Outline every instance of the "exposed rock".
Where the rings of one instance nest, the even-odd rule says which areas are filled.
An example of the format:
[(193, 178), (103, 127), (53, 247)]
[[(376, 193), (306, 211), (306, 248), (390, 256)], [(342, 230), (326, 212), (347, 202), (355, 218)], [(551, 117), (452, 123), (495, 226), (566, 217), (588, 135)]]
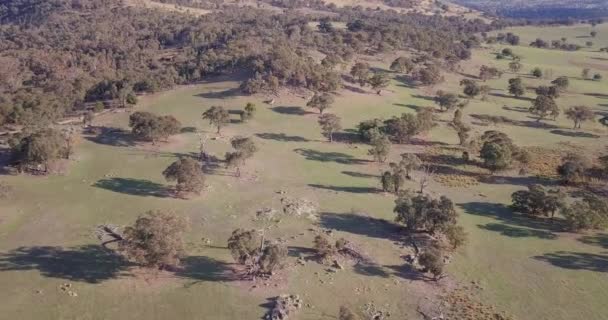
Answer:
[(302, 307), (303, 303), (299, 295), (287, 295), (283, 294), (285, 295), (281, 295), (275, 299), (273, 308), (265, 317), (266, 320), (286, 320), (295, 313)]

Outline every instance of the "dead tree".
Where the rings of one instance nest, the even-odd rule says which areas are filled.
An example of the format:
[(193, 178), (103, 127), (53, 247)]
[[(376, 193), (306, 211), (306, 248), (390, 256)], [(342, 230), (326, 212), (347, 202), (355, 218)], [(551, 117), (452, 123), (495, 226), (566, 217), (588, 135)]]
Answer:
[(430, 165), (427, 164), (422, 166), (421, 175), (419, 181), (420, 190), (419, 193), (422, 194), (424, 193), (424, 190), (428, 185), (432, 179), (435, 173), (435, 169)]

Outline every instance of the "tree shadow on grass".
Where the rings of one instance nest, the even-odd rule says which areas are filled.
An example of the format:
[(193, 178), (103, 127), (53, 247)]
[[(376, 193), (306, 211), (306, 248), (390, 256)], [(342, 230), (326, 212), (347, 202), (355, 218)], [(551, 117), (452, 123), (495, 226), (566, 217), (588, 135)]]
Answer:
[(244, 95), (240, 88), (236, 87), (237, 88), (232, 88), (221, 91), (215, 91), (200, 93), (195, 95), (195, 96), (208, 99), (223, 99), (229, 97), (243, 96)]
[(376, 276), (384, 278), (386, 278), (390, 277), (390, 274), (380, 265), (374, 263), (364, 262), (357, 262), (353, 267), (354, 272), (361, 275), (368, 276)]
[(533, 99), (528, 97), (524, 97), (522, 96), (518, 97), (510, 95), (499, 93), (490, 93), (489, 95), (496, 97), (499, 97), (509, 99), (513, 99), (517, 100), (531, 102), (535, 100)]
[(427, 96), (421, 95), (415, 94), (417, 95), (412, 95), (413, 98), (425, 100), (434, 102), (435, 100), (435, 98), (431, 96)]
[(543, 239), (554, 239), (557, 237), (556, 234), (547, 231), (541, 230), (532, 229), (516, 227), (505, 224), (495, 223), (489, 223), (484, 225), (478, 225), (478, 228), (489, 231), (493, 231), (505, 236), (516, 238), (524, 238), (531, 237)]
[(98, 144), (120, 147), (128, 147), (136, 145), (136, 140), (130, 132), (119, 128), (100, 127), (101, 132), (94, 136), (87, 136), (84, 138)]
[(5, 253), (0, 253), (0, 271), (19, 271), (38, 270), (44, 277), (59, 278), (74, 281), (92, 283), (96, 283), (126, 275), (124, 271), (131, 265), (117, 255), (99, 245), (84, 245), (70, 248), (53, 247), (49, 246), (21, 247)]
[(401, 107), (405, 107), (413, 110), (414, 111), (418, 111), (422, 109), (423, 107), (416, 105), (410, 104), (394, 103), (393, 105)]
[(101, 179), (92, 186), (120, 193), (139, 196), (168, 197), (170, 194), (168, 189), (164, 185), (146, 180), (129, 178), (112, 178), (108, 179)]
[(363, 187), (341, 186), (334, 186), (315, 184), (309, 184), (308, 186), (315, 188), (329, 190), (338, 192), (357, 193), (363, 194), (368, 193), (375, 193), (379, 192), (379, 188), (367, 187)]
[(536, 121), (516, 120), (508, 118), (504, 116), (496, 116), (485, 114), (469, 114), (473, 118), (489, 124), (494, 122), (498, 123), (502, 123), (511, 125), (524, 127), (544, 129), (558, 129), (559, 127), (555, 125), (550, 124), (543, 122)]
[(366, 216), (355, 213), (331, 213), (325, 212), (320, 215), (319, 224), (324, 228), (332, 229), (373, 238), (388, 239), (394, 241), (402, 241), (404, 233), (404, 228), (396, 224), (383, 219)]
[(195, 280), (191, 285), (202, 282), (210, 282), (233, 281), (239, 280), (239, 277), (232, 267), (235, 265), (204, 256), (190, 256), (181, 260), (181, 268), (175, 271), (175, 275), (179, 277)]
[(608, 94), (598, 93), (584, 93), (584, 95), (593, 97), (603, 99), (608, 99)]
[(293, 136), (287, 135), (284, 133), (260, 133), (256, 134), (256, 136), (262, 139), (268, 140), (272, 140), (284, 142), (308, 142), (311, 141), (307, 139), (299, 136)]
[(303, 156), (308, 160), (311, 160), (323, 162), (334, 162), (342, 164), (362, 164), (370, 161), (365, 160), (357, 159), (353, 156), (348, 154), (336, 152), (324, 152), (316, 150), (310, 149), (305, 149), (299, 148), (294, 150), (295, 152)]
[(491, 223), (484, 225), (479, 225), (478, 227), (485, 230), (497, 232), (503, 235), (516, 238), (527, 237), (535, 237), (545, 239), (557, 239), (557, 232), (563, 231), (563, 225), (562, 221), (557, 219), (551, 220), (547, 218), (539, 218), (515, 213), (509, 208), (503, 204), (483, 202), (471, 202), (458, 205), (468, 214), (494, 218), (502, 223)]
[(515, 107), (503, 106), (502, 109), (504, 110), (517, 112), (524, 113), (529, 113), (529, 108), (521, 107)]
[(608, 272), (608, 255), (578, 252), (557, 251), (552, 253), (547, 253), (543, 255), (533, 257), (537, 260), (546, 262), (561, 268), (573, 270), (584, 270), (598, 272)]
[(385, 266), (393, 271), (393, 275), (400, 277), (407, 280), (418, 281), (420, 280), (425, 281), (431, 281), (432, 279), (426, 276), (422, 272), (418, 270), (410, 264), (406, 263), (402, 265)]
[(551, 130), (550, 132), (553, 134), (570, 137), (592, 138), (601, 138), (599, 137), (601, 136), (586, 132), (573, 131), (559, 130)]
[(351, 171), (343, 171), (340, 173), (353, 177), (359, 178), (363, 178), (376, 179), (380, 177), (378, 175), (363, 173)]
[(595, 235), (587, 235), (580, 238), (577, 240), (579, 241), (586, 244), (590, 245), (599, 246), (603, 248), (608, 249), (608, 234), (597, 234)]
[(303, 109), (302, 107), (296, 106), (275, 106), (277, 107), (272, 107), (271, 110), (275, 112), (280, 114), (293, 115), (297, 115), (301, 116), (309, 114), (313, 114), (314, 113)]

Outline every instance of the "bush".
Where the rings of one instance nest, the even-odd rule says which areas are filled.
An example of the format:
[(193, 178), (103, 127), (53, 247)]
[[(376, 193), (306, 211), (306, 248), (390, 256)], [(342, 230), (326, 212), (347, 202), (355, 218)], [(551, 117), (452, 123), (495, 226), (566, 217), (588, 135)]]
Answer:
[(421, 254), (418, 259), (419, 264), (424, 268), (423, 271), (431, 273), (436, 280), (437, 278), (443, 274), (443, 270), (445, 266), (444, 257), (443, 259), (443, 254), (440, 249), (435, 247), (431, 247)]

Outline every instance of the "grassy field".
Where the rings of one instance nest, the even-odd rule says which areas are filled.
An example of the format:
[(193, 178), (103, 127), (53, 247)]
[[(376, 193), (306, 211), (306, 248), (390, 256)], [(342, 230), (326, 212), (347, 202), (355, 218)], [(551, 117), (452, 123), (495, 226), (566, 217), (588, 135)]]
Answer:
[[(160, 172), (177, 157), (198, 151), (197, 134), (185, 132), (158, 146), (137, 144), (121, 133), (82, 137), (66, 175), (42, 177), (24, 176), (4, 176), (0, 179), (14, 188), (11, 198), (0, 200), (0, 281), (5, 289), (0, 292), (0, 314), (8, 318), (49, 319), (257, 319), (264, 315), (266, 299), (282, 293), (300, 294), (306, 304), (297, 317), (302, 320), (335, 319), (340, 304), (357, 309), (369, 301), (393, 314), (392, 319), (415, 319), (417, 304), (440, 291), (447, 282), (480, 283), (483, 300), (522, 319), (603, 319), (608, 311), (608, 234), (575, 235), (556, 231), (551, 225), (513, 215), (505, 208), (512, 192), (534, 182), (552, 183), (507, 172), (469, 188), (455, 188), (432, 182), (429, 191), (451, 197), (462, 211), (460, 220), (469, 234), (469, 244), (456, 255), (449, 267), (450, 277), (437, 284), (422, 280), (406, 270), (401, 256), (410, 252), (395, 240), (393, 197), (379, 193), (378, 175), (386, 166), (371, 162), (365, 144), (327, 143), (318, 130), (317, 115), (305, 107), (306, 98), (283, 92), (272, 106), (262, 103), (267, 97), (238, 95), (238, 82), (226, 78), (214, 81), (143, 98), (137, 109), (176, 116), (184, 126), (200, 128), (215, 138), (214, 131), (199, 115), (211, 105), (220, 105), (232, 110), (242, 109), (247, 102), (255, 102), (259, 109), (253, 121), (228, 125), (220, 136), (208, 143), (212, 153), (220, 157), (229, 149), (229, 138), (236, 135), (253, 136), (260, 150), (238, 178), (225, 169), (206, 176), (208, 188), (199, 198), (182, 200), (166, 196), (168, 185)], [(130, 224), (140, 213), (153, 209), (171, 210), (189, 217), (188, 254), (181, 272), (152, 275), (126, 267), (99, 247), (92, 231), (100, 223)], [(605, 151), (606, 130), (597, 123), (585, 123), (583, 132), (570, 131), (572, 124), (564, 116), (544, 127), (535, 126), (535, 120), (518, 108), (528, 108), (532, 92), (521, 99), (510, 98), (506, 90), (507, 79), (516, 75), (506, 74), (500, 79), (487, 81), (494, 90), (487, 101), (475, 100), (464, 110), (466, 120), (479, 133), (491, 128), (477, 121), (476, 115), (502, 115), (514, 120), (513, 124), (500, 124), (497, 129), (510, 135), (518, 145), (553, 149), (571, 144), (590, 155)], [(434, 104), (430, 99), (438, 89), (460, 92), (457, 82), (468, 74), (477, 74), (480, 64), (495, 65), (505, 70), (509, 60), (495, 60), (493, 54), (503, 46), (477, 50), (472, 60), (464, 64), (462, 75), (448, 75), (445, 83), (433, 88), (415, 89), (395, 80), (382, 96), (348, 89), (341, 91), (331, 112), (342, 117), (345, 139), (360, 120), (396, 115)], [(588, 67), (608, 77), (607, 55), (592, 48), (573, 53), (517, 46), (512, 49), (524, 59), (522, 74), (537, 66), (570, 77), (571, 87), (557, 102), (562, 109), (575, 104), (587, 104), (599, 112), (608, 112), (608, 83), (580, 80), (581, 68)], [(271, 282), (253, 284), (234, 280), (229, 272), (233, 261), (225, 245), (231, 231), (237, 227), (262, 229), (270, 226), (269, 236), (286, 238), (291, 254), (288, 268)], [(310, 248), (317, 229), (332, 228), (335, 236), (351, 240), (373, 259), (374, 264), (349, 266), (345, 270), (330, 274), (319, 263), (296, 264), (296, 258)], [(280, 208), (281, 196), (304, 197), (319, 204), (319, 220), (286, 216), (276, 225), (254, 220), (256, 211), (266, 207)], [(456, 134), (443, 123), (427, 135), (419, 138), (427, 143), (393, 147), (391, 159), (396, 160), (401, 152), (427, 152), (435, 144), (457, 144)], [(535, 38), (567, 33), (569, 39), (589, 32), (587, 27), (575, 26), (557, 31), (539, 28), (514, 29), (524, 44)], [(95, 124), (127, 129), (128, 113), (117, 113), (97, 118)], [(608, 25), (598, 26), (597, 48), (608, 46)], [(62, 283), (71, 283), (78, 297), (70, 297), (58, 288)], [(551, 79), (533, 79), (521, 74), (527, 86), (549, 83)], [(374, 62), (374, 66), (387, 68), (390, 60)], [(451, 114), (440, 114), (441, 120), (450, 120)], [(212, 241), (205, 246), (203, 237)]]

